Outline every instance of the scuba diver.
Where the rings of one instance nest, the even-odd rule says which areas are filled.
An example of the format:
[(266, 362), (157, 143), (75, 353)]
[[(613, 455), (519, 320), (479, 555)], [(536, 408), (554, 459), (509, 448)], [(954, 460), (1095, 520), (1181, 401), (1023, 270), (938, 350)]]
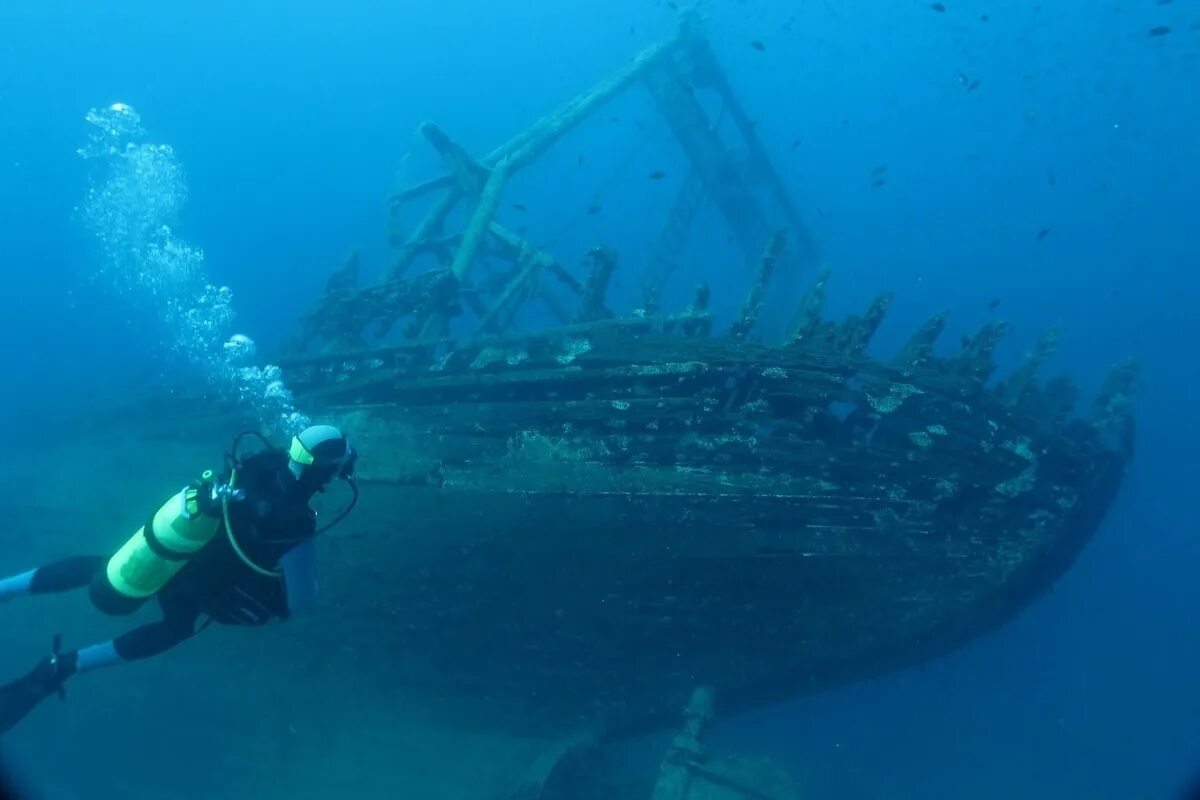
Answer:
[[(50, 694), (63, 695), (63, 685), (72, 675), (159, 655), (188, 639), (212, 622), (236, 625), (262, 625), (274, 618), (284, 619), (311, 603), (316, 594), (315, 537), (345, 518), (359, 499), (353, 476), (357, 455), (337, 427), (315, 424), (294, 437), (287, 451), (274, 449), (262, 435), (250, 432), (237, 436), (227, 457), (227, 470), (218, 478), (209, 470), (172, 497), (112, 556), (71, 556), (0, 581), (0, 603), (22, 595), (53, 593), (88, 587), (93, 605), (109, 614), (129, 614), (155, 596), (161, 609), (161, 619), (131, 630), (111, 640), (72, 651), (61, 652), (57, 635), (50, 655), (42, 659), (28, 675), (0, 688), (0, 735), (9, 730)], [(309, 500), (336, 479), (347, 481), (353, 497), (333, 521), (320, 527)], [(256, 436), (267, 448), (240, 460), (237, 452), (245, 436)]]

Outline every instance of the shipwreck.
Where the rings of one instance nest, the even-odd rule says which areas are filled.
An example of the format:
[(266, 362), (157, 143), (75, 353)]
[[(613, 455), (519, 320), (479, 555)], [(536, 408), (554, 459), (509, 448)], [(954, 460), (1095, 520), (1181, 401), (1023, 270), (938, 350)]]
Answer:
[[(329, 547), (328, 596), (359, 605), (339, 622), (348, 638), (365, 640), (397, 665), (389, 679), (477, 724), (551, 738), (586, 729), (613, 735), (674, 724), (697, 687), (713, 687), (727, 711), (807, 692), (943, 654), (1015, 616), (1066, 570), (1101, 524), (1131, 457), (1134, 363), (1118, 363), (1088, 409), (1077, 411), (1078, 391), (1069, 377), (1043, 378), (1038, 372), (1059, 336), (1051, 329), (1013, 373), (996, 377), (993, 353), (1005, 326), (989, 323), (947, 355), (934, 349), (946, 317), (935, 314), (888, 357), (868, 355), (868, 346), (889, 308), (886, 294), (846, 319), (827, 319), (823, 307), (829, 272), (819, 266), (816, 243), (696, 22), (686, 21), (676, 36), (641, 53), (624, 68), (491, 152), (476, 157), (433, 123), (421, 131), (445, 162), (445, 174), (400, 192), (389, 200), (395, 221), (420, 206), (418, 224), (392, 227), (393, 258), (369, 281), (356, 255), (335, 272), (304, 318), (280, 366), (305, 411), (343, 426), (362, 453), (362, 505)], [(616, 96), (646, 91), (690, 165), (649, 254), (620, 253), (600, 243), (582, 261), (540, 247), (500, 221), (506, 184)], [(678, 254), (701, 213), (715, 214), (745, 257), (726, 267), (746, 276), (733, 320), (718, 325), (708, 285), (689, 286), (690, 301), (672, 307), (665, 288), (687, 283), (692, 269)], [(640, 303), (616, 308), (607, 289), (619, 270), (640, 282)], [(762, 329), (763, 308), (772, 303), (788, 307), (784, 324)]]

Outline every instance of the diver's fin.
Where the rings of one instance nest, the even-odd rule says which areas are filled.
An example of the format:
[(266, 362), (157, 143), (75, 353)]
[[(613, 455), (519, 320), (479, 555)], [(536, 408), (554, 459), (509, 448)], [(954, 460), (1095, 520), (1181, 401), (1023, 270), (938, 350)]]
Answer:
[(56, 693), (61, 697), (65, 696), (63, 684), (75, 671), (75, 653), (62, 654), (59, 649), (61, 640), (56, 634), (51, 655), (44, 658), (25, 676), (0, 688), (0, 736), (8, 732), (27, 716), (45, 698)]
[(32, 673), (0, 688), (0, 737), (12, 729), (50, 693), (44, 690), (41, 682), (36, 679), (37, 669)]

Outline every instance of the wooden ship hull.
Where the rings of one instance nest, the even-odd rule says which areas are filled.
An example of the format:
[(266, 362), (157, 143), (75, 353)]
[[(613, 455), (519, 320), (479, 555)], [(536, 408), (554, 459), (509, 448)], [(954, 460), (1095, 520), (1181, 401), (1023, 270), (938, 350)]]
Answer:
[[(671, 722), (697, 686), (713, 686), (725, 711), (810, 691), (942, 654), (1014, 616), (1063, 573), (1093, 535), (1118, 489), (1132, 444), (1128, 402), (1134, 365), (1117, 366), (1086, 419), (1072, 417), (1076, 391), (1068, 379), (1040, 381), (1036, 372), (1056, 341), (1049, 332), (1016, 372), (994, 383), (992, 353), (1004, 326), (988, 324), (951, 356), (933, 353), (945, 319), (936, 315), (887, 360), (866, 355), (890, 301), (883, 295), (861, 315), (834, 322), (821, 316), (827, 273), (818, 273), (787, 327), (768, 344), (753, 340), (772, 279), (814, 264), (814, 244), (693, 21), (675, 39), (644, 52), (632, 64), (479, 161), (431, 124), (422, 130), (450, 167), (446, 175), (396, 195), (393, 209), (420, 198), (433, 200), (423, 221), (405, 234), (395, 230), (396, 259), (373, 285), (360, 285), (356, 257), (333, 276), (280, 366), (302, 409), (345, 428), (361, 452), (361, 507), (327, 543), (326, 595), (337, 605), (325, 614), (349, 641), (369, 641), (398, 690), (513, 732), (554, 736), (589, 727), (616, 733)], [(597, 247), (582, 278), (497, 221), (504, 183), (611, 98), (637, 85), (647, 88), (692, 166), (644, 270), (642, 307), (622, 315), (609, 308), (606, 290), (617, 261), (611, 249)], [(709, 200), (747, 255), (749, 286), (731, 321), (716, 331), (706, 286), (677, 314), (660, 309), (663, 287), (685, 270), (674, 255), (702, 196)], [(720, 96), (740, 144), (728, 149), (706, 115), (703, 93)], [(540, 301), (552, 324), (520, 329), (521, 308)], [(480, 263), (503, 280), (475, 281)]]
[[(1005, 392), (984, 389), (968, 358), (905, 368), (811, 347), (766, 347), (715, 339), (665, 336), (642, 324), (593, 327), (583, 340), (568, 331), (519, 344), (520, 363), (500, 341), (459, 351), (462, 360), (435, 373), (326, 393), (322, 416), (343, 425), (363, 452), (363, 507), (352, 523), (360, 538), (338, 544), (350, 564), (328, 589), (332, 597), (365, 595), (372, 610), (344, 621), (388, 651), (433, 668), (414, 677), (424, 694), (486, 699), (497, 720), (526, 732), (549, 733), (593, 724), (612, 729), (668, 721), (698, 684), (716, 688), (724, 709), (786, 697), (939, 655), (1017, 614), (1068, 567), (1095, 531), (1120, 484), (1126, 455), (1108, 445), (1101, 425), (1066, 421), (1056, 397), (1015, 375)], [(1118, 397), (1125, 386), (1119, 374), (1106, 397)]]

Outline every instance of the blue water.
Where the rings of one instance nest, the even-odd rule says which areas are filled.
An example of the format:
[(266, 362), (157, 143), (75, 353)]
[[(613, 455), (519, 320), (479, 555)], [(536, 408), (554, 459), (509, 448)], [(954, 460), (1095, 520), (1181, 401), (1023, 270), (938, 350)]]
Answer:
[[(831, 312), (857, 311), (880, 289), (894, 289), (897, 301), (877, 344), (882, 351), (943, 307), (952, 312), (948, 341), (996, 316), (1013, 323), (999, 360), (1011, 366), (1043, 329), (1061, 322), (1062, 346), (1047, 371), (1069, 371), (1093, 390), (1109, 364), (1130, 355), (1142, 361), (1136, 462), (1101, 533), (1055, 590), (1002, 630), (937, 663), (737, 719), (721, 730), (721, 746), (778, 757), (820, 798), (1114, 798), (1170, 797), (1200, 759), (1200, 634), (1195, 626), (1200, 564), (1191, 499), (1200, 434), (1194, 404), (1200, 382), (1193, 326), (1200, 297), (1196, 196), (1200, 174), (1200, 5), (1190, 0), (1020, 3), (947, 0), (944, 14), (921, 2), (804, 3), (729, 0), (702, 5), (714, 47), (833, 268)], [(673, 30), (676, 11), (651, 0), (405, 4), (284, 2), (100, 3), (7, 0), (0, 8), (0, 342), (5, 389), (0, 406), (14, 429), (8, 459), (35, 443), (33, 433), (83, 404), (114, 397), (165, 360), (146, 340), (146, 310), (117, 302), (91, 279), (99, 257), (75, 210), (87, 191), (89, 168), (74, 153), (86, 140), (85, 112), (120, 100), (137, 108), (154, 141), (170, 142), (186, 171), (190, 196), (177, 230), (204, 252), (212, 280), (235, 289), (240, 325), (267, 353), (292, 331), (296, 316), (353, 245), (379, 265), (386, 254), (383, 199), (396, 185), (436, 174), (436, 162), (413, 131), (433, 119), (473, 153), (487, 151)], [(629, 148), (638, 147), (637, 165), (679, 165), (662, 126), (645, 135), (630, 122), (651, 119), (649, 106), (630, 102), (618, 122), (582, 129), (556, 164), (572, 166), (585, 153), (580, 192), (600, 192), (605, 211), (582, 226), (554, 211), (571, 189), (550, 168), (523, 176), (518, 188), (534, 237), (576, 254), (599, 238), (635, 253), (656, 233), (645, 212), (666, 207), (670, 193), (600, 191)], [(887, 184), (872, 187), (872, 168), (887, 165)]]

